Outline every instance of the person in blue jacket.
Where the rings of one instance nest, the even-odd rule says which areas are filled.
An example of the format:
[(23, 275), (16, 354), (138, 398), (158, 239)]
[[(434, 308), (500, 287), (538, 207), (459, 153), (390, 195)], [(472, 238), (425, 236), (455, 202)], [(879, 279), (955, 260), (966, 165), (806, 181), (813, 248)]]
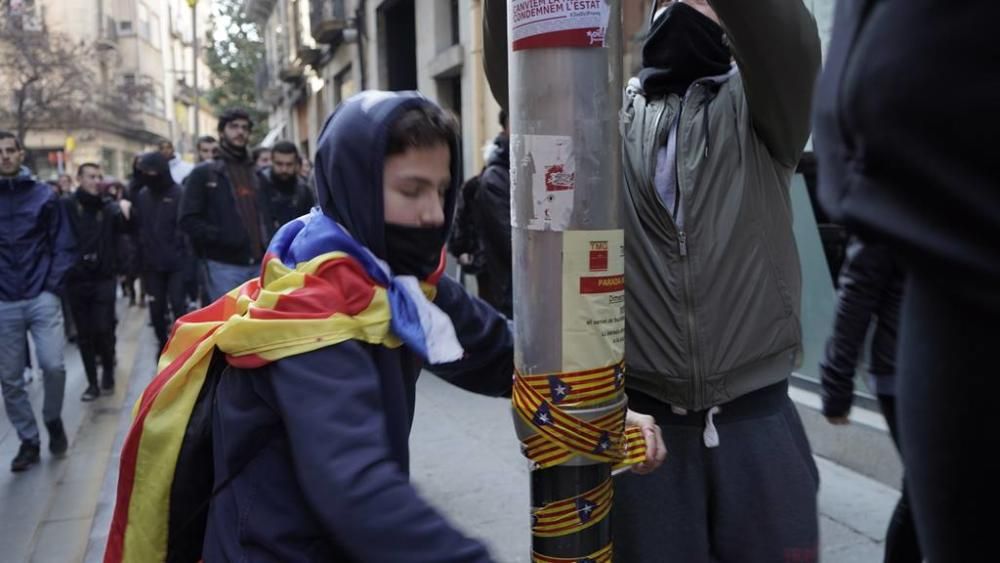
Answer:
[[(302, 561), (433, 562), (490, 562), (486, 547), (455, 529), (415, 491), (408, 478), (408, 437), (414, 411), (415, 385), (424, 361), (406, 346), (394, 349), (351, 340), (277, 361), (263, 369), (246, 370), (226, 366), (220, 377), (213, 413), (213, 450), (217, 492), (210, 505), (202, 555), (205, 561), (298, 562)], [(392, 268), (393, 275), (411, 275), (423, 280), (437, 269), (452, 218), (453, 205), (461, 178), (460, 148), (454, 119), (417, 93), (364, 92), (346, 102), (328, 119), (318, 144), (316, 175), (321, 210)], [(465, 355), (458, 362), (426, 368), (468, 391), (497, 396), (511, 393), (513, 364), (512, 335), (507, 321), (483, 302), (469, 296), (453, 279), (442, 277), (433, 303), (450, 318)], [(630, 413), (629, 423), (645, 427), (650, 453), (638, 471), (650, 471), (662, 462), (665, 452), (653, 419)]]
[(17, 454), (11, 462), (11, 471), (18, 472), (26, 470), (40, 461), (40, 435), (23, 376), (27, 351), (27, 333), (31, 332), (44, 382), (44, 398), (42, 417), (49, 434), (49, 450), (55, 456), (67, 452), (68, 444), (61, 417), (66, 379), (63, 351), (65, 345), (61, 297), (64, 287), (64, 277), (77, 260), (76, 243), (58, 196), (45, 184), (35, 180), (27, 167), (23, 167), (24, 149), (17, 137), (10, 132), (0, 131), (0, 248), (0, 380), (6, 413), (21, 443)]

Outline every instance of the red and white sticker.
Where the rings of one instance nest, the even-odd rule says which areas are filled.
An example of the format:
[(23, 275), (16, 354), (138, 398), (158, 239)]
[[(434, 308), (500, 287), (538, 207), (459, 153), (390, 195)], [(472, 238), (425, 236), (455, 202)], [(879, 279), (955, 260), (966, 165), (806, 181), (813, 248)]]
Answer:
[(511, 213), (514, 226), (541, 231), (562, 231), (568, 228), (573, 214), (576, 183), (576, 166), (572, 138), (568, 136), (534, 135), (513, 135), (511, 142), (511, 149), (515, 164), (512, 168), (512, 190), (530, 190), (530, 198), (522, 198), (522, 204), (527, 207), (523, 211)]
[(513, 50), (562, 47), (604, 47), (610, 11), (608, 0), (511, 0), (511, 11), (510, 15), (512, 44)]

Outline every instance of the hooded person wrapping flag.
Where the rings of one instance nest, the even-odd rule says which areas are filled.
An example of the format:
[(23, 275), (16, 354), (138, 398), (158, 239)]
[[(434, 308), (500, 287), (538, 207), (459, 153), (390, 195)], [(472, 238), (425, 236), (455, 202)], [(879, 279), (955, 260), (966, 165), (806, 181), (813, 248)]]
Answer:
[(460, 150), (453, 120), (417, 93), (364, 92), (343, 103), (324, 126), (315, 160), (320, 208), (284, 226), (271, 241), (260, 275), (205, 308), (179, 320), (159, 361), (159, 372), (135, 406), (133, 424), (123, 446), (117, 502), (104, 561), (343, 561), (474, 562), (491, 560), (485, 547), (457, 531), (418, 495), (408, 481), (408, 434), (413, 414), (416, 379), (423, 366), (467, 390), (495, 396), (511, 392), (512, 340), (506, 320), (442, 274), (444, 246), (461, 173)]

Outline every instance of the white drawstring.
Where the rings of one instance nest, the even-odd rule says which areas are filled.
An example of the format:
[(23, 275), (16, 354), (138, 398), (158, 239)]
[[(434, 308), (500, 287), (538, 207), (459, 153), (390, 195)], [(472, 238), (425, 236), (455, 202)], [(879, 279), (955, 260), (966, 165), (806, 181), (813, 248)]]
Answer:
[(706, 415), (706, 422), (703, 437), (704, 443), (707, 448), (714, 448), (719, 446), (720, 442), (720, 438), (716, 427), (714, 423), (714, 416), (721, 412), (721, 408), (717, 406), (711, 408)]

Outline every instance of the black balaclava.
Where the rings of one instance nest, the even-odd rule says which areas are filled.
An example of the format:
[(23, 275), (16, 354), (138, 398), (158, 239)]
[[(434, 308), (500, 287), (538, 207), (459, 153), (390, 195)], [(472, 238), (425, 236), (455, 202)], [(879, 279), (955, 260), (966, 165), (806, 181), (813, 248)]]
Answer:
[(643, 89), (647, 95), (663, 95), (672, 93), (683, 96), (692, 83), (701, 78), (722, 75), (731, 69), (731, 52), (727, 45), (723, 28), (708, 17), (684, 3), (675, 2), (669, 6), (653, 21), (641, 51), (643, 67), (639, 74)]
[(165, 157), (159, 152), (150, 152), (141, 156), (137, 167), (139, 184), (149, 187), (153, 191), (160, 192), (164, 191), (174, 184), (169, 167), (169, 163)]
[(437, 270), (442, 256), (442, 249), (446, 243), (447, 229), (443, 227), (414, 227), (385, 223), (386, 260), (395, 275), (411, 275), (424, 280)]
[(450, 141), (452, 183), (445, 195), (444, 209), (445, 223), (442, 227), (425, 229), (384, 224), (383, 174), (389, 131), (398, 118), (408, 110), (434, 104), (416, 92), (395, 92), (365, 91), (343, 102), (327, 120), (319, 139), (314, 170), (319, 202), (324, 213), (338, 222), (359, 242), (389, 264), (395, 275), (412, 275), (424, 279), (437, 268), (453, 218), (455, 201), (462, 178), (461, 148), (457, 137)]

